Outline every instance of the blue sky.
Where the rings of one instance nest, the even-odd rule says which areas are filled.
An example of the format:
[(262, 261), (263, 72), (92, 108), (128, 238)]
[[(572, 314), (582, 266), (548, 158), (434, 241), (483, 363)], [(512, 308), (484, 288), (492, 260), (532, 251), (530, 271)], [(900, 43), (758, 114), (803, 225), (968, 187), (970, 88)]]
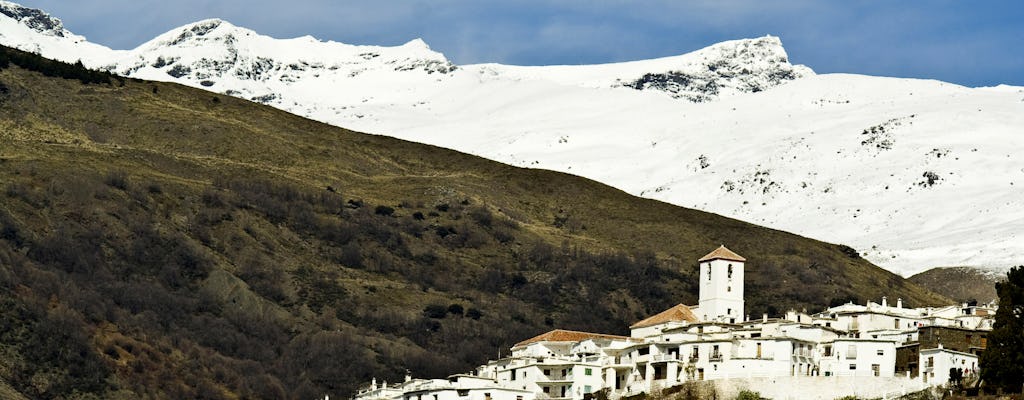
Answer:
[(683, 54), (720, 41), (768, 35), (780, 36), (793, 62), (807, 65), (819, 73), (842, 72), (889, 76), (939, 79), (969, 86), (988, 86), (1003, 83), (1024, 86), (1024, 2), (1018, 0), (998, 1), (911, 1), (695, 0), (525, 0), (503, 1), (477, 0), (375, 0), (371, 1), (327, 0), (188, 0), (166, 1), (140, 0), (22, 0), (19, 4), (42, 9), (62, 19), (69, 29), (96, 42), (118, 49), (132, 48), (163, 32), (196, 20), (218, 17), (273, 37), (311, 36), (353, 44), (397, 45), (419, 37), (457, 64), (492, 62), (525, 65), (603, 63)]

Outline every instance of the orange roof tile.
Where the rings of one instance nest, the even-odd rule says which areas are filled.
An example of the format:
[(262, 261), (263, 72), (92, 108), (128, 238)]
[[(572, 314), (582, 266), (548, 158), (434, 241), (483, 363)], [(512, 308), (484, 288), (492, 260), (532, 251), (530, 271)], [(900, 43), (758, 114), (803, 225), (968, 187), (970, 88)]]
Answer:
[(692, 323), (698, 322), (698, 320), (691, 310), (690, 307), (682, 304), (677, 305), (657, 314), (640, 321), (630, 326), (631, 329), (647, 327), (667, 322), (684, 321)]
[(747, 260), (742, 257), (728, 249), (722, 244), (720, 247), (698, 260), (698, 262), (711, 261), (711, 260), (720, 259), (732, 261), (744, 262)]
[(629, 337), (613, 335), (556, 329), (515, 344), (513, 347), (516, 347), (542, 341), (563, 342), (577, 342), (596, 338), (630, 340)]

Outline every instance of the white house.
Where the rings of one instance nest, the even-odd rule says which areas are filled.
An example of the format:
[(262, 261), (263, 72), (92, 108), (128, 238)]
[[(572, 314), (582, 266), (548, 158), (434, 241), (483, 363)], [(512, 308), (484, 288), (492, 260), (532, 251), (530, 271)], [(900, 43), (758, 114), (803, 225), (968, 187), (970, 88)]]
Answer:
[(970, 377), (978, 374), (978, 357), (972, 354), (945, 349), (940, 344), (940, 348), (926, 349), (920, 351), (919, 360), (919, 365), (922, 366), (920, 378), (923, 383), (934, 385), (941, 385), (949, 382), (950, 374), (950, 369), (955, 368), (960, 369), (964, 377)]

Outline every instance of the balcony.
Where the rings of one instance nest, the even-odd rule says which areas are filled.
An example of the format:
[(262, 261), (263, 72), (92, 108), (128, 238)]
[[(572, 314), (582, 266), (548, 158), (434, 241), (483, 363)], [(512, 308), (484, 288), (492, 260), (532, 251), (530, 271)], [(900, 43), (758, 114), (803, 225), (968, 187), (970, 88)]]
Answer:
[(671, 353), (669, 354), (663, 354), (655, 355), (651, 356), (651, 362), (658, 362), (677, 361), (681, 359), (676, 353)]
[(710, 357), (710, 361), (714, 362), (718, 361), (722, 361), (723, 357), (721, 353), (713, 353)]
[(697, 355), (691, 355), (688, 360), (690, 364), (698, 362), (699, 358), (699, 356)]

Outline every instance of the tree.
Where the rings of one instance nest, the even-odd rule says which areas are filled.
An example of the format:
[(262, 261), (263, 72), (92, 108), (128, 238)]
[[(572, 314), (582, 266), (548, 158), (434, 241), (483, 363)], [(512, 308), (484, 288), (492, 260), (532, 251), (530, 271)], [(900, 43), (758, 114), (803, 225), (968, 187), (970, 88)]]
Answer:
[(999, 299), (999, 307), (996, 313), (992, 332), (988, 336), (988, 344), (980, 362), (982, 379), (989, 385), (1001, 389), (1005, 392), (1020, 392), (1024, 383), (1024, 265), (1009, 269), (1006, 280), (995, 285)]

